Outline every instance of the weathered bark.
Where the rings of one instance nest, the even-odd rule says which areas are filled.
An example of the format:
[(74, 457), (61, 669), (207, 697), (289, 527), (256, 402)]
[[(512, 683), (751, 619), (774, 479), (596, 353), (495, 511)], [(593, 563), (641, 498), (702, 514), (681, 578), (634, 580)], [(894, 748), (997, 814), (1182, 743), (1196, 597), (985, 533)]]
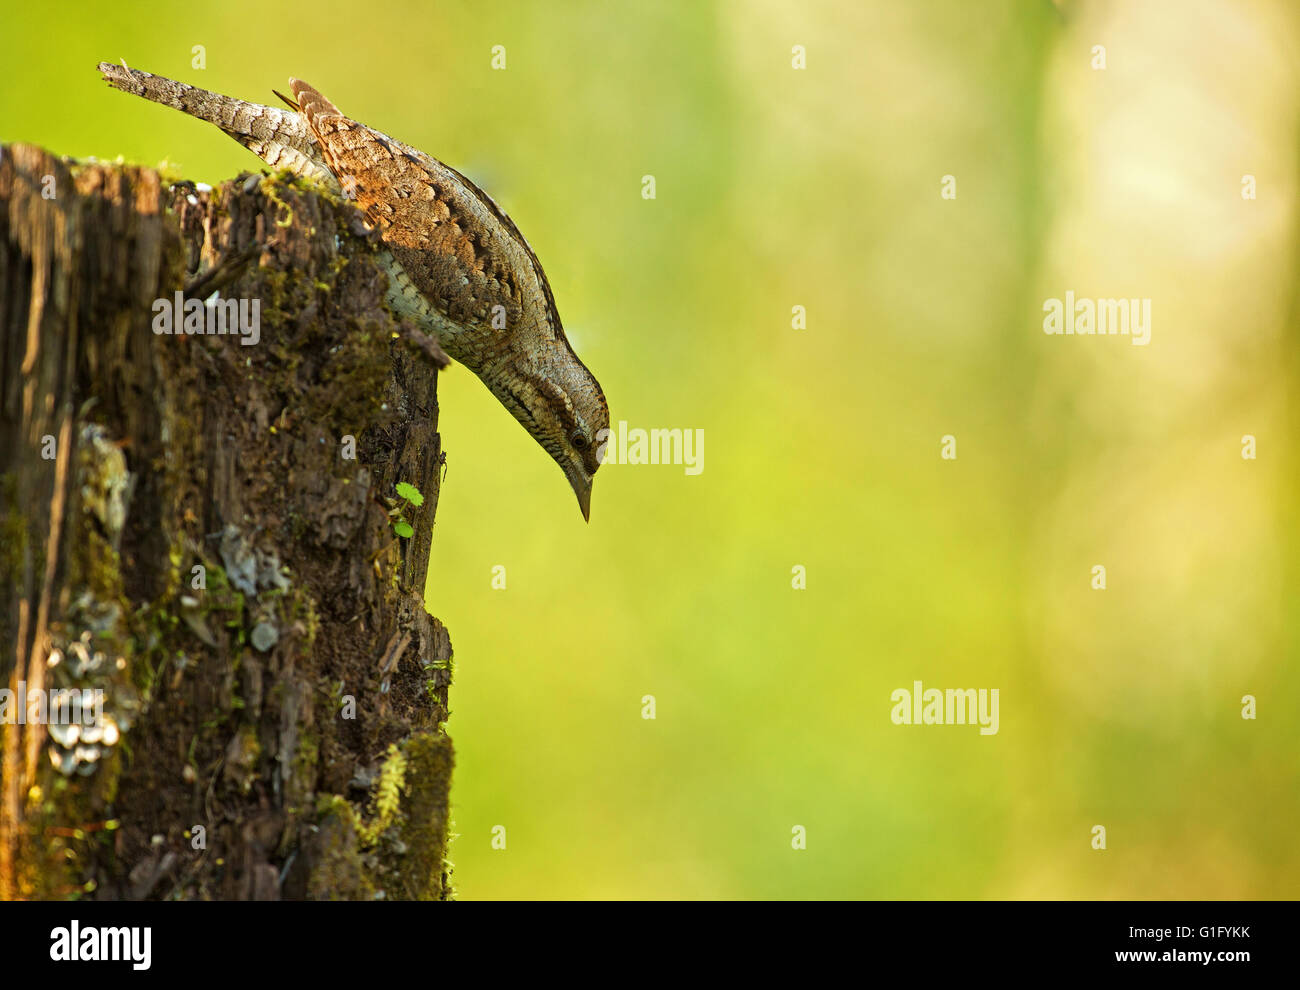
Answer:
[[(33, 147), (14, 145), (0, 159), (0, 685), (26, 693), (50, 687), (104, 690), (102, 736), (73, 741), (66, 726), (4, 724), (0, 792), (0, 898), (90, 896), (101, 898), (443, 898), (450, 894), (444, 861), (452, 748), (445, 731), (451, 650), (446, 630), (424, 610), (423, 593), (441, 463), (434, 364), (404, 340), (383, 302), (386, 281), (355, 208), (297, 180), (253, 175), (210, 190), (168, 184), (150, 168), (65, 162)], [(189, 297), (258, 300), (261, 341), (246, 347), (239, 337), (154, 333), (155, 305), (188, 286)], [(397, 482), (410, 482), (425, 495), (421, 508), (400, 507), (415, 536), (394, 535)]]

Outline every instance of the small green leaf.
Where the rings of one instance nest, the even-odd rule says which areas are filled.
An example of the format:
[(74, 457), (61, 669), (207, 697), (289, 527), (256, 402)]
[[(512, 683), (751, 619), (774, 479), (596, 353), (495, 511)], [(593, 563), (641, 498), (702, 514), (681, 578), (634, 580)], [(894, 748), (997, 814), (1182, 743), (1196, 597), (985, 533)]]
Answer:
[(400, 520), (394, 524), (394, 531), (399, 537), (406, 538), (412, 537), (414, 532), (413, 528), (406, 520)]
[(423, 501), (423, 496), (417, 488), (409, 483), (403, 482), (398, 482), (395, 487), (398, 495), (409, 502), (413, 506), (418, 507), (422, 505)]

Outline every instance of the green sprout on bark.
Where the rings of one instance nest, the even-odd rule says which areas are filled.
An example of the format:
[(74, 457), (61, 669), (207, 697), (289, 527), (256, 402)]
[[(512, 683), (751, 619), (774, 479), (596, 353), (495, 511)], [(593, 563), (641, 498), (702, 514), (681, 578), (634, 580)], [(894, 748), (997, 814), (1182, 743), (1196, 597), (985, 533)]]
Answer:
[(397, 536), (404, 538), (411, 538), (414, 534), (413, 527), (406, 517), (406, 510), (420, 507), (423, 503), (424, 499), (420, 491), (412, 484), (405, 482), (398, 482), (395, 487), (397, 494), (401, 499), (400, 503), (393, 505), (389, 512), (389, 516), (393, 519), (393, 528)]

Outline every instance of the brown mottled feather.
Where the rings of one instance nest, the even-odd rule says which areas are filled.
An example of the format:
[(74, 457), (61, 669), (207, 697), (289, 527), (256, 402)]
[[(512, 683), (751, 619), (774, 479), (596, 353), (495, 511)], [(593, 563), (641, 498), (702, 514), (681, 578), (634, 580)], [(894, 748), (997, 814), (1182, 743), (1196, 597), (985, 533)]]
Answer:
[[(449, 318), (459, 323), (489, 326), (495, 305), (504, 306), (507, 325), (515, 332), (530, 332), (557, 342), (565, 339), (543, 271), (522, 236), (490, 199), (460, 175), (429, 156), (344, 116), (315, 89), (297, 79), (290, 84), (305, 120), (332, 171), (346, 191), (350, 191), (421, 293)], [(502, 335), (489, 333), (453, 343), (453, 348), (472, 350), (461, 359), (473, 368), (500, 348)], [(518, 285), (520, 275), (532, 284)]]

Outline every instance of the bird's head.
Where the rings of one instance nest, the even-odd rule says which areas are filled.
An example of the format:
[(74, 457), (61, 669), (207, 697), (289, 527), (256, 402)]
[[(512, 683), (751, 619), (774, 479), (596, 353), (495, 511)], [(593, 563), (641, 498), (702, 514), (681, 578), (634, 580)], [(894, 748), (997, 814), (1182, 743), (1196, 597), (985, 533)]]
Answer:
[(574, 354), (566, 348), (561, 360), (508, 383), (506, 393), (498, 397), (562, 469), (576, 496), (585, 520), (589, 520), (592, 484), (609, 430), (609, 412), (604, 395), (596, 379)]

